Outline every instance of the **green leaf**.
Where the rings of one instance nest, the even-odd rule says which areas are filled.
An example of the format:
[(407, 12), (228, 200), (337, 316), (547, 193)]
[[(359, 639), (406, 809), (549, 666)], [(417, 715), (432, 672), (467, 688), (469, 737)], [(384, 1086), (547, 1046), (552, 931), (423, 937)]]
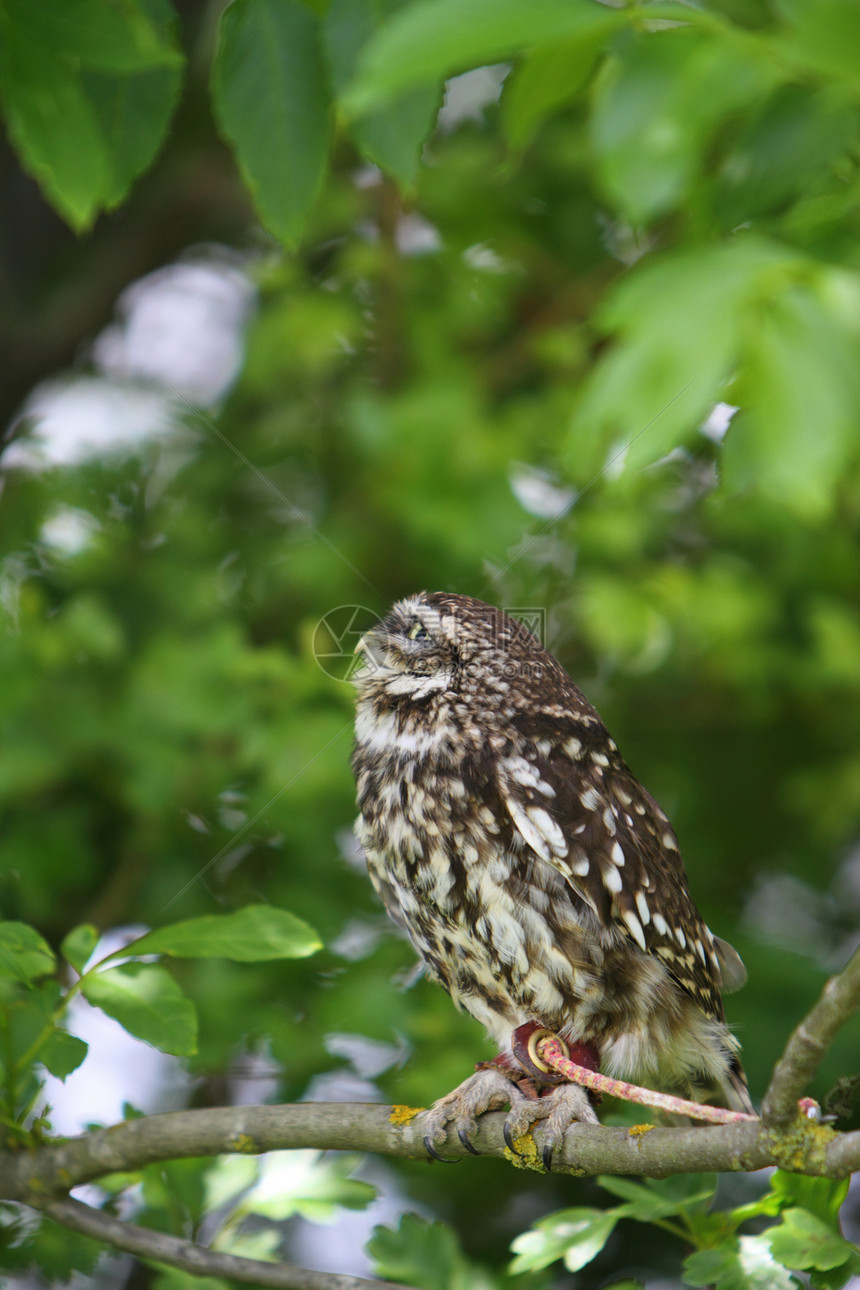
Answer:
[(805, 66), (828, 76), (845, 78), (856, 86), (860, 84), (860, 61), (857, 54), (860, 49), (860, 12), (855, 0), (778, 0), (777, 7), (788, 23), (783, 40), (775, 44), (777, 49)]
[(87, 999), (116, 1020), (131, 1034), (168, 1053), (191, 1056), (196, 1050), (197, 1021), (194, 1007), (164, 967), (156, 964), (128, 963), (83, 977), (82, 991)]
[(606, 190), (634, 223), (644, 223), (675, 207), (708, 157), (707, 143), (724, 119), (742, 106), (748, 107), (771, 86), (775, 70), (766, 60), (754, 58), (734, 42), (716, 40), (713, 35), (682, 28), (629, 37), (600, 77), (591, 127), (596, 164)]
[(860, 412), (860, 345), (826, 303), (810, 286), (800, 285), (785, 290), (752, 313), (745, 365), (732, 398), (742, 404), (742, 413), (733, 424), (725, 445), (725, 480), (730, 487), (754, 487), (809, 517), (825, 515), (831, 507), (834, 487), (855, 447), (856, 426)]
[(596, 438), (618, 455), (628, 476), (662, 456), (699, 425), (737, 363), (744, 335), (744, 323), (761, 297), (767, 299), (789, 282), (804, 261), (789, 251), (750, 234), (726, 244), (683, 251), (647, 260), (611, 292), (597, 318), (605, 329), (620, 334), (616, 344), (597, 365), (585, 386), (570, 438), (569, 456), (572, 473), (582, 455), (582, 445)]
[(288, 245), (294, 245), (300, 237), (326, 170), (330, 128), (330, 114), (320, 47), (319, 22), (300, 0), (235, 0), (222, 15), (212, 81), (215, 111), (223, 131), (234, 147), (242, 174), (254, 197), (259, 214), (268, 228)]
[(597, 1180), (602, 1187), (625, 1200), (626, 1204), (620, 1207), (621, 1216), (644, 1222), (652, 1221), (706, 1206), (714, 1196), (716, 1189), (716, 1174), (688, 1174), (661, 1180), (646, 1180), (641, 1184), (622, 1176), (600, 1176)]
[(602, 25), (594, 25), (572, 35), (541, 45), (523, 60), (506, 79), (501, 100), (501, 122), (510, 146), (520, 150), (529, 143), (545, 119), (579, 95), (590, 76), (611, 32), (624, 21), (623, 12), (608, 10)]
[[(115, 72), (139, 72), (159, 66), (180, 67), (183, 61), (181, 53), (161, 23), (155, 22), (148, 10), (151, 4), (137, 0), (40, 0), (36, 6), (25, 0), (4, 0), (4, 7), (11, 25), (27, 28), (31, 37), (46, 48), (61, 51), (86, 67)], [(164, 3), (159, 8), (172, 14), (169, 4)]]
[(488, 1280), (464, 1256), (454, 1231), (442, 1222), (430, 1222), (414, 1214), (408, 1213), (402, 1215), (397, 1228), (375, 1227), (365, 1248), (377, 1276), (405, 1283), (419, 1290), (489, 1290)]
[[(164, 1266), (152, 1283), (152, 1290), (231, 1290), (230, 1282), (214, 1277), (203, 1276)], [(231, 1245), (230, 1253), (235, 1253)]]
[(56, 962), (53, 952), (40, 935), (29, 925), (14, 921), (0, 922), (0, 972), (23, 984), (55, 971)]
[(561, 1258), (569, 1271), (577, 1271), (591, 1261), (604, 1247), (620, 1216), (618, 1209), (604, 1210), (588, 1208), (570, 1208), (549, 1216), (512, 1241), (511, 1248), (516, 1255), (510, 1266), (511, 1274), (540, 1269)]
[(72, 1231), (44, 1217), (33, 1234), (29, 1254), (30, 1262), (40, 1269), (48, 1285), (66, 1284), (71, 1278), (71, 1273), (76, 1271), (86, 1274), (93, 1273), (97, 1263), (104, 1252), (104, 1244), (90, 1237)]
[(735, 1238), (715, 1248), (696, 1252), (688, 1257), (684, 1264), (684, 1281), (693, 1286), (715, 1285), (716, 1290), (795, 1290), (795, 1283), (789, 1271), (776, 1262), (771, 1254), (766, 1233), (761, 1236), (745, 1236)]
[(343, 100), (346, 110), (358, 116), (407, 89), (436, 82), (456, 72), (508, 58), (540, 43), (607, 27), (606, 10), (589, 0), (532, 0), (528, 5), (516, 0), (420, 0), (392, 18), (369, 43), (360, 63), (358, 79)]
[(195, 1230), (204, 1217), (206, 1201), (206, 1180), (210, 1162), (201, 1156), (157, 1162), (144, 1168), (141, 1175), (142, 1197), (147, 1209), (164, 1216), (160, 1222), (176, 1223), (176, 1215), (182, 1215), (185, 1222)]
[(80, 974), (96, 947), (99, 936), (97, 928), (90, 924), (83, 924), (72, 929), (63, 940), (61, 946), (61, 952), (67, 960)]
[(120, 203), (128, 192), (133, 180), (145, 171), (155, 158), (166, 136), (179, 96), (182, 75), (172, 69), (159, 69), (127, 78), (87, 71), (82, 78), (83, 89), (94, 111), (111, 160), (110, 173), (106, 181), (102, 200), (105, 207), (111, 209)]
[(55, 1026), (54, 1018), (62, 999), (60, 987), (55, 980), (49, 979), (37, 985), (31, 983), (26, 990), (16, 990), (17, 997), (3, 1006), (3, 1055), (6, 1077), (13, 1073), (7, 1096), (15, 1103), (10, 1109), (14, 1115), (26, 1115), (41, 1087), (42, 1077), (36, 1066), (41, 1062), (50, 1068), (55, 1064), (61, 1078), (81, 1060), (86, 1051), (86, 1045), (78, 1046), (80, 1041), (66, 1043), (66, 1033)]
[(9, 133), (25, 169), (34, 176), (53, 205), (75, 230), (82, 230), (91, 223), (109, 186), (109, 160), (96, 115), (82, 88), (79, 67), (69, 64), (56, 50), (45, 50), (35, 41), (4, 23), (0, 24), (0, 79)]
[[(165, 0), (118, 4), (93, 0), (46, 0), (47, 6), (32, 6), (24, 0), (9, 0), (0, 11), (0, 86), (10, 135), (24, 167), (34, 176), (60, 214), (78, 231), (88, 228), (98, 211), (121, 200), (133, 179), (152, 159), (166, 130), (178, 91), (182, 58), (173, 33), (173, 11)], [(117, 119), (117, 101), (125, 101), (132, 116), (120, 129)]]
[(4, 1059), (22, 1068), (24, 1056), (29, 1055), (29, 1064), (38, 1059), (41, 1044), (46, 1042), (53, 1024), (52, 1016), (51, 997), (46, 991), (37, 987), (31, 987), (5, 1008), (5, 1028)]
[(116, 955), (163, 953), (178, 957), (220, 957), (243, 962), (254, 962), (278, 959), (307, 957), (321, 948), (322, 943), (315, 931), (306, 923), (289, 912), (265, 904), (246, 907), (228, 915), (209, 915), (185, 921), (152, 931), (118, 951)]
[(809, 1274), (809, 1284), (817, 1290), (841, 1290), (853, 1278), (860, 1276), (860, 1253), (852, 1253), (848, 1261), (834, 1268), (825, 1270), (812, 1270)]
[(283, 1151), (268, 1153), (261, 1164), (258, 1179), (238, 1205), (237, 1212), (260, 1215), (279, 1222), (297, 1214), (311, 1221), (324, 1223), (334, 1221), (340, 1208), (363, 1210), (377, 1197), (376, 1187), (349, 1176), (361, 1162), (360, 1156), (348, 1155), (323, 1159), (317, 1151)]
[[(392, 175), (404, 186), (412, 186), (419, 168), (421, 147), (432, 129), (441, 100), (441, 86), (430, 85), (407, 90), (389, 104), (350, 124), (350, 132), (361, 151), (373, 162)], [(323, 25), (324, 45), (335, 95), (342, 92), (355, 73), (361, 51), (380, 25), (380, 18), (401, 8), (401, 0), (333, 0)]]
[(80, 1066), (89, 1051), (87, 1043), (63, 1029), (56, 1027), (39, 1050), (38, 1059), (51, 1074), (63, 1081), (70, 1074)]
[(232, 1154), (216, 1157), (207, 1171), (204, 1179), (205, 1193), (205, 1210), (211, 1210), (224, 1207), (250, 1188), (259, 1175), (261, 1162), (259, 1158)]
[(729, 1278), (738, 1274), (738, 1257), (739, 1247), (738, 1242), (734, 1237), (731, 1241), (714, 1248), (696, 1252), (686, 1259), (684, 1265), (684, 1279), (686, 1283), (695, 1286), (705, 1286), (710, 1285), (727, 1287)]
[(831, 85), (823, 88), (804, 84), (782, 86), (767, 97), (760, 111), (753, 111), (732, 135), (718, 171), (711, 177), (710, 187), (719, 223), (727, 228), (794, 205), (802, 212), (805, 198), (811, 191), (829, 188), (834, 173), (852, 149), (857, 132), (857, 108), (833, 93)]
[(840, 1232), (839, 1215), (850, 1188), (850, 1178), (832, 1179), (795, 1174), (776, 1169), (770, 1180), (770, 1192), (776, 1196), (782, 1206), (798, 1206), (814, 1215), (836, 1232)]
[(820, 1219), (805, 1209), (797, 1207), (782, 1212), (782, 1223), (766, 1232), (773, 1256), (789, 1268), (826, 1270), (843, 1265), (857, 1251), (851, 1244)]

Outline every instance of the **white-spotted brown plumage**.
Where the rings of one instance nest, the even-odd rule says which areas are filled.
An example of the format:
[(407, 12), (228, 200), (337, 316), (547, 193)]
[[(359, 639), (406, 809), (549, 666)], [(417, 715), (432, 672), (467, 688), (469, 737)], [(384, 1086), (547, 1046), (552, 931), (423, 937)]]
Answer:
[[(481, 1021), (505, 1053), (514, 1028), (537, 1020), (566, 1039), (596, 1046), (606, 1074), (750, 1110), (736, 1042), (725, 1024), (720, 992), (743, 984), (743, 966), (732, 948), (710, 934), (690, 896), (675, 834), (662, 810), (632, 775), (593, 707), (556, 661), (520, 623), (482, 601), (446, 593), (424, 593), (399, 602), (361, 644), (354, 763), (360, 811), (357, 828), (373, 882), (394, 920), (405, 929), (431, 974), (448, 990), (457, 1005)], [(479, 1109), (518, 1097), (509, 1084), (476, 1091), (475, 1076), (469, 1090), (445, 1098), (432, 1129), (439, 1140), (449, 1118), (470, 1124)], [(590, 1118), (587, 1101), (572, 1094), (571, 1116)]]

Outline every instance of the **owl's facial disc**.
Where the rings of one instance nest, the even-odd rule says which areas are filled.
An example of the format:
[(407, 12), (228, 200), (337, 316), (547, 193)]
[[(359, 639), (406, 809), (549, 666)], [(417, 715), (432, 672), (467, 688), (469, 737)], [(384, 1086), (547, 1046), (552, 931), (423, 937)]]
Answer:
[(354, 678), (360, 693), (366, 692), (401, 698), (407, 702), (421, 700), (452, 687), (456, 663), (456, 653), (445, 639), (439, 614), (429, 607), (405, 602), (362, 638), (355, 652), (361, 656), (361, 665)]

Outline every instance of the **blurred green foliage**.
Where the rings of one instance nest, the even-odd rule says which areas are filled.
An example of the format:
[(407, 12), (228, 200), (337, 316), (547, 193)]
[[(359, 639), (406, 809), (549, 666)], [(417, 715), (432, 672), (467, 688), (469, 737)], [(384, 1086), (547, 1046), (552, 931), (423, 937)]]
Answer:
[[(216, 413), (188, 411), (174, 441), (72, 467), (7, 471), (0, 514), (0, 913), (40, 929), (36, 957), (59, 949), (78, 967), (92, 948), (79, 926), (155, 925), (264, 903), (290, 910), (320, 932), (326, 950), (292, 964), (183, 960), (170, 969), (199, 1012), (196, 1098), (217, 1099), (236, 1056), (265, 1045), (284, 1100), (302, 1096), (314, 1075), (349, 1069), (331, 1036), (352, 1034), (392, 1044), (390, 1066), (373, 1077), (380, 1097), (422, 1105), (454, 1085), (487, 1050), (479, 1030), (428, 983), (407, 984), (413, 955), (382, 915), (352, 849), (351, 691), (315, 658), (321, 619), (342, 605), (378, 614), (396, 597), (423, 587), (465, 591), (510, 608), (546, 610), (548, 642), (601, 711), (631, 765), (676, 823), (696, 899), (713, 928), (739, 944), (751, 980), (727, 1005), (758, 1097), (788, 1032), (857, 938), (860, 816), (860, 223), (857, 191), (860, 13), (850, 0), (606, 6), (587, 0), (417, 0), (412, 4), (235, 0), (223, 16), (213, 78), (216, 113), (268, 228), (301, 250), (288, 256), (256, 235), (259, 300), (240, 381)], [(53, 0), (36, 25), (21, 0), (0, 0), (0, 82), (11, 141), (49, 199), (77, 229), (117, 202), (154, 155), (178, 91), (184, 39), (192, 68), (212, 60), (211, 24), (177, 26), (167, 0), (75, 0), (77, 44), (61, 52), (69, 24)], [(461, 1171), (396, 1166), (408, 1195), (459, 1229), (439, 1238), (439, 1264), (471, 1286), (533, 1216), (595, 1197), (594, 1184), (532, 1178), (471, 1160)], [(431, 131), (443, 76), (501, 58), (512, 60), (501, 97)], [(578, 1285), (617, 1269), (670, 1276), (678, 1261), (654, 1242), (606, 1250)], [(374, 1244), (380, 1268), (408, 1268), (435, 1230), (412, 1221)], [(72, 552), (51, 541), (49, 521), (71, 510), (88, 518), (88, 541)], [(814, 1091), (818, 1096), (856, 1064), (856, 1032), (834, 1046)], [(34, 111), (45, 77), (54, 85), (50, 120)], [(739, 408), (725, 435), (710, 415), (715, 404)], [(194, 147), (213, 147), (214, 125), (205, 120)], [(297, 73), (284, 50), (312, 50)], [(75, 1059), (56, 1040), (57, 1073)], [(32, 1025), (57, 1006), (45, 992)], [(47, 1224), (43, 1268), (56, 1254)]]

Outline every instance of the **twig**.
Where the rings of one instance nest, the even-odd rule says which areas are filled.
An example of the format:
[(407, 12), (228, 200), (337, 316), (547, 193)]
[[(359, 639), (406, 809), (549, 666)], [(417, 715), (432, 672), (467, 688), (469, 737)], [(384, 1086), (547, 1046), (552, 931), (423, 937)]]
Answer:
[(817, 1002), (790, 1037), (783, 1055), (775, 1066), (762, 1106), (762, 1119), (769, 1128), (782, 1127), (795, 1117), (798, 1100), (810, 1082), (839, 1030), (860, 1006), (860, 948), (858, 948), (840, 973), (829, 980)]
[(244, 1283), (287, 1290), (413, 1290), (401, 1283), (384, 1282), (347, 1275), (324, 1273), (281, 1263), (269, 1263), (210, 1249), (192, 1242), (122, 1221), (71, 1198), (45, 1201), (34, 1206), (61, 1225), (112, 1245), (142, 1258), (169, 1265), (199, 1276), (210, 1275)]

